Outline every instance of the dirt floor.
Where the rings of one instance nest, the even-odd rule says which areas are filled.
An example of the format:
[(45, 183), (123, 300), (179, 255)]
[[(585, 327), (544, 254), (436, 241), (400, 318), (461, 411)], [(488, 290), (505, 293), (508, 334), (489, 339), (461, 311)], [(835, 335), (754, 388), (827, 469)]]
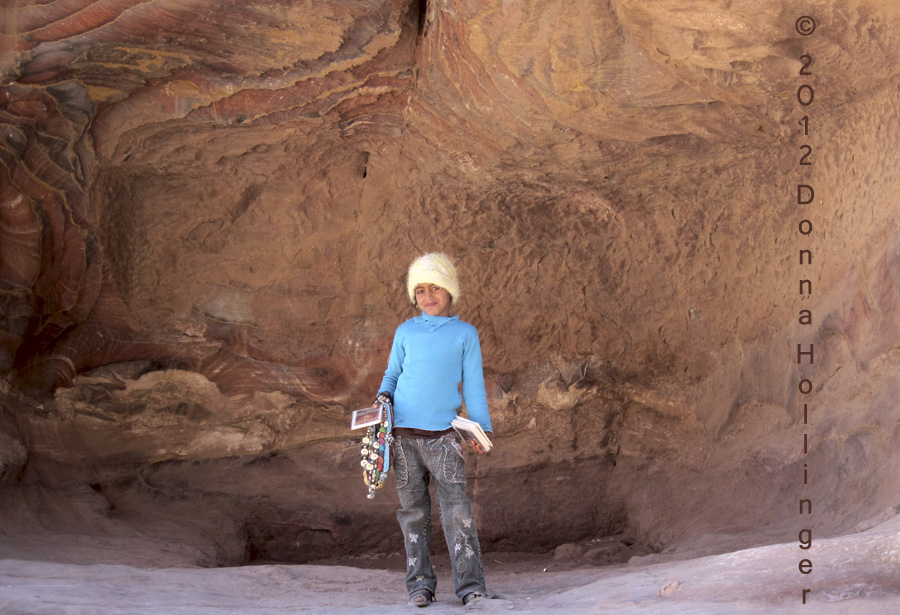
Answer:
[[(601, 566), (582, 563), (584, 558), (571, 555), (579, 549), (560, 549), (545, 556), (510, 553), (485, 553), (485, 569), (492, 600), (481, 603), (481, 611), (582, 614), (777, 615), (794, 613), (892, 615), (900, 611), (900, 521), (897, 517), (867, 531), (816, 541), (809, 550), (800, 550), (797, 544), (781, 544), (692, 558), (686, 553), (634, 556), (626, 563)], [(165, 561), (165, 556), (145, 554), (135, 565), (99, 563), (127, 559), (126, 552), (115, 553), (60, 539), (53, 545), (8, 537), (0, 543), (0, 612), (4, 615), (121, 615), (135, 613), (146, 615), (242, 615), (378, 613), (388, 615), (417, 611), (405, 603), (401, 556), (375, 560), (349, 560), (312, 565), (260, 565), (226, 568), (189, 568), (151, 565), (150, 559)], [(448, 563), (438, 553), (435, 564), (440, 582), (436, 601), (426, 612), (433, 615), (461, 613), (466, 610), (448, 587)], [(812, 573), (802, 574), (798, 567), (803, 559), (811, 561)], [(803, 606), (802, 589), (811, 589)]]

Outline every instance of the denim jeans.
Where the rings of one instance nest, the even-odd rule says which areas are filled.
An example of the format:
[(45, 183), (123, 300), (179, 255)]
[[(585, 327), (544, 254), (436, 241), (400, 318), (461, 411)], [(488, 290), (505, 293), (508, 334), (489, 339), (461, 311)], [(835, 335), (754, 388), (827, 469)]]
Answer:
[(429, 493), (429, 482), (434, 481), (441, 522), (450, 556), (456, 595), (461, 598), (474, 591), (486, 594), (481, 552), (474, 520), (472, 503), (466, 492), (465, 468), (460, 441), (456, 434), (449, 434), (436, 439), (397, 437), (392, 448), (392, 463), (401, 507), (396, 514), (404, 535), (407, 558), (406, 589), (410, 592), (422, 588), (436, 592), (437, 579), (431, 564), (431, 499)]

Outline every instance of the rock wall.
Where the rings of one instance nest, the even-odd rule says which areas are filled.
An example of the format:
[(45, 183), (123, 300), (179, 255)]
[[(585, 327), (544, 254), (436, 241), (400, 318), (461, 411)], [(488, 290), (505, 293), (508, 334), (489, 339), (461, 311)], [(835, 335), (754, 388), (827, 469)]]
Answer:
[[(900, 362), (897, 161), (900, 8), (886, 0), (795, 2), (686, 0), (471, 2), (460, 0), (211, 3), (75, 1), (50, 5), (22, 2), (4, 12), (0, 206), (0, 367), (4, 374), (0, 420), (0, 487), (9, 527), (39, 537), (66, 534), (149, 536), (184, 545), (186, 559), (208, 565), (260, 559), (291, 560), (397, 550), (392, 487), (366, 501), (348, 411), (370, 403), (384, 369), (394, 327), (413, 313), (404, 296), (405, 265), (421, 252), (443, 249), (457, 258), (464, 285), (459, 314), (480, 329), (498, 450), (469, 464), (486, 549), (539, 550), (596, 536), (627, 533), (654, 552), (736, 534), (745, 545), (793, 540), (803, 464), (809, 467), (816, 533), (845, 533), (893, 513), (898, 485), (897, 367)], [(812, 166), (801, 165), (796, 91), (804, 53), (813, 58)], [(800, 210), (793, 195), (799, 181), (815, 185), (815, 201)], [(815, 364), (799, 370), (795, 352), (798, 342), (816, 347)], [(794, 20), (809, 12), (818, 22), (814, 36), (798, 35)], [(812, 264), (802, 270), (795, 259), (800, 248), (812, 249)], [(809, 270), (812, 293), (798, 296), (797, 281)], [(807, 238), (797, 232), (800, 211), (815, 227)], [(808, 399), (797, 392), (801, 377), (817, 385)], [(803, 307), (813, 314), (810, 326), (797, 321)], [(802, 400), (813, 408), (803, 424)]]

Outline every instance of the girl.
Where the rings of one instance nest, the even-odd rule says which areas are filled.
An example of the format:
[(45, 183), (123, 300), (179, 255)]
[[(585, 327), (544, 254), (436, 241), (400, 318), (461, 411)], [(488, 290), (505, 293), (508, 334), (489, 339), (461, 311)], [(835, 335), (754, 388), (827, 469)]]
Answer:
[(409, 604), (426, 608), (434, 599), (437, 580), (430, 561), (431, 515), (430, 482), (434, 481), (441, 522), (450, 555), (456, 595), (468, 606), (486, 597), (482, 560), (471, 500), (467, 496), (461, 440), (449, 423), (456, 417), (464, 399), (469, 418), (479, 423), (490, 438), (492, 433), (483, 377), (481, 351), (477, 328), (449, 314), (461, 295), (456, 268), (446, 254), (432, 253), (417, 258), (408, 269), (407, 290), (411, 301), (422, 313), (402, 324), (396, 330), (387, 369), (380, 387), (379, 397), (392, 399), (394, 414), (392, 462), (400, 504), (397, 516), (404, 536), (407, 558), (406, 586), (409, 593)]

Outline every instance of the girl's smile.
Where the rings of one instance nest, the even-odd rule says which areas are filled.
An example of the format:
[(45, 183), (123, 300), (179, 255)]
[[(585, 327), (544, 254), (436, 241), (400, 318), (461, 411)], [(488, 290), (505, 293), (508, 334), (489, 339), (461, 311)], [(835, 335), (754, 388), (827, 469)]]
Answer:
[(415, 289), (415, 294), (417, 305), (424, 313), (430, 316), (441, 316), (445, 317), (449, 316), (451, 304), (451, 296), (447, 290), (435, 284), (420, 284)]

